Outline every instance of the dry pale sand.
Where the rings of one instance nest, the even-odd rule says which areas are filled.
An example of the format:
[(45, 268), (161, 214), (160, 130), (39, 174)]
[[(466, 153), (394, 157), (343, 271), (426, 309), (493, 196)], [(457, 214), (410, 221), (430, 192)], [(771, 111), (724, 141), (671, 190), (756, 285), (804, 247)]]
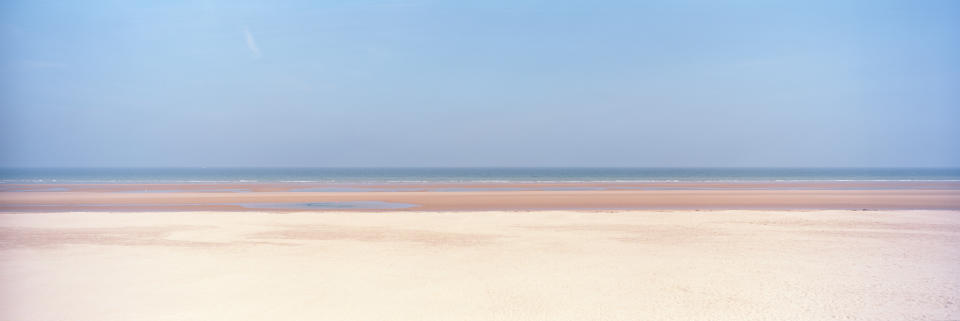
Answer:
[(0, 320), (562, 320), (960, 320), (960, 212), (948, 211), (621, 211), (605, 212), (537, 211), (531, 212), (249, 213), (220, 212), (0, 214)]

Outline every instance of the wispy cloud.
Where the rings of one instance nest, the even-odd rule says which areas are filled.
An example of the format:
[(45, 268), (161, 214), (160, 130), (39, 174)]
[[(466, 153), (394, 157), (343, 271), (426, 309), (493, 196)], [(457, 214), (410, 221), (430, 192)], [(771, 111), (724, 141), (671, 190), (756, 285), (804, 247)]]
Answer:
[(248, 28), (244, 27), (243, 31), (245, 36), (246, 44), (248, 48), (251, 52), (255, 58), (260, 58), (261, 54), (259, 47), (257, 45), (254, 37)]

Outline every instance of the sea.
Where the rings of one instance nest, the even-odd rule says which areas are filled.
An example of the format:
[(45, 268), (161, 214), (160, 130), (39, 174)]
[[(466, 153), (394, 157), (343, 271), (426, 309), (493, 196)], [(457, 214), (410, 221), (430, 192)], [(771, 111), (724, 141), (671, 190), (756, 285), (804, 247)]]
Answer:
[(0, 184), (132, 183), (361, 183), (476, 183), (627, 182), (751, 182), (788, 181), (960, 181), (960, 168), (632, 168), (542, 167), (481, 167), (459, 168), (442, 167), (400, 168), (203, 168), (0, 168)]

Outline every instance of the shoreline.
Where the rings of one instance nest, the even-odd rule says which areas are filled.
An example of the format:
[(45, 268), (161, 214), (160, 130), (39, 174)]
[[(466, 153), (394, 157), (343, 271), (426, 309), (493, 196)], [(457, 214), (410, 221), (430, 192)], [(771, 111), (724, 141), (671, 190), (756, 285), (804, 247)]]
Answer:
[(659, 181), (557, 181), (553, 182), (543, 181), (434, 181), (412, 182), (317, 182), (310, 181), (296, 182), (277, 182), (273, 181), (255, 182), (70, 182), (45, 182), (41, 183), (11, 182), (0, 183), (0, 191), (14, 191), (22, 189), (71, 188), (94, 191), (134, 191), (138, 188), (146, 187), (159, 188), (203, 189), (218, 188), (253, 188), (264, 191), (281, 191), (300, 188), (326, 187), (411, 188), (429, 189), (434, 188), (465, 187), (528, 187), (532, 188), (565, 187), (638, 188), (695, 188), (702, 187), (725, 188), (773, 188), (780, 187), (803, 188), (901, 188), (924, 187), (960, 189), (960, 180), (934, 180), (913, 179), (909, 180), (722, 180), (700, 181), (671, 180)]

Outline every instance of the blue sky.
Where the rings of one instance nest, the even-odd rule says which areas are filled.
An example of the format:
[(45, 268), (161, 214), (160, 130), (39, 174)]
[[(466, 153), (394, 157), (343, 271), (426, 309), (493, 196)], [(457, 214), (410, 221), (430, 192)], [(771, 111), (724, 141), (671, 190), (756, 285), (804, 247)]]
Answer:
[(272, 1), (3, 1), (0, 10), (0, 166), (911, 166), (960, 166), (960, 1), (603, 1), (313, 1), (276, 3)]

